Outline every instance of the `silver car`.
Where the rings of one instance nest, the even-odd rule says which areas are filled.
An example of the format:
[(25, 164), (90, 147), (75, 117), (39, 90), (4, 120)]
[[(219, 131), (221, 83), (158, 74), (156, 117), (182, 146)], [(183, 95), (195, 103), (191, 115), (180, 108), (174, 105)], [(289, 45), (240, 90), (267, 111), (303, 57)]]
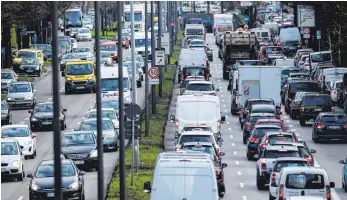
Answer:
[(25, 81), (19, 81), (21, 82), (16, 82), (12, 83), (8, 89), (7, 101), (9, 105), (9, 108), (24, 108), (22, 107), (32, 108), (35, 106), (36, 102), (36, 98), (35, 96), (36, 90), (34, 90), (32, 83)]
[(187, 88), (183, 91), (183, 95), (204, 94), (202, 95), (212, 95), (216, 96), (216, 92), (220, 90), (215, 88), (212, 82), (208, 81), (190, 81), (186, 87)]
[[(137, 54), (136, 56), (135, 54), (135, 60), (137, 63), (138, 61), (142, 70), (142, 74), (145, 70), (145, 63), (143, 57), (141, 55)], [(132, 61), (132, 56), (128, 56), (125, 61), (125, 62), (128, 61)]]
[(23, 158), (20, 146), (16, 139), (12, 138), (2, 138), (1, 141), (1, 174), (2, 178), (8, 177), (9, 178), (16, 178), (18, 182), (19, 181), (23, 181), (24, 175), (25, 177), (23, 162), (24, 158)]
[[(102, 108), (102, 117), (105, 118), (110, 118), (112, 121), (116, 129), (119, 129), (119, 122), (118, 115), (115, 109), (111, 108)], [(96, 118), (97, 116), (97, 111), (96, 109), (93, 109), (89, 110), (86, 118), (89, 119)]]
[(137, 69), (134, 74), (132, 71), (132, 63), (131, 61), (127, 61), (123, 63), (123, 67), (127, 68), (128, 72), (132, 78), (133, 75), (135, 75), (135, 77), (136, 83), (138, 88), (142, 87), (142, 84), (143, 76), (144, 75), (140, 74), (140, 70), (142, 71), (138, 62), (135, 62), (136, 68)]
[(92, 36), (90, 30), (87, 28), (79, 28), (78, 31), (77, 36), (76, 34), (77, 41), (84, 41), (82, 40), (88, 41), (92, 41)]
[(7, 93), (8, 88), (11, 84), (12, 83), (17, 81), (18, 80), (18, 76), (14, 71), (10, 70), (3, 69), (2, 71), (1, 69), (1, 92), (3, 93)]
[(100, 51), (100, 54), (102, 58), (102, 62), (106, 65), (108, 66), (112, 66), (113, 64), (113, 60), (111, 56), (111, 53), (108, 51)]

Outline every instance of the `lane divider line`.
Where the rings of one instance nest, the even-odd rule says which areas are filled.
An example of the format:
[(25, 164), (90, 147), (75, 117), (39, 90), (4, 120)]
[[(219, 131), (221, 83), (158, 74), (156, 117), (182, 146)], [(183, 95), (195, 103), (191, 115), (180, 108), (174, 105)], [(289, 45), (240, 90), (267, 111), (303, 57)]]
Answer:
[(291, 131), (296, 132), (296, 129), (291, 129)]
[(235, 161), (235, 164), (238, 165), (239, 165), (239, 161)]
[(21, 196), (17, 199), (20, 200), (21, 200), (25, 197), (23, 196)]
[(242, 198), (243, 200), (247, 200), (247, 197), (246, 196), (242, 196)]
[(23, 121), (21, 121), (20, 124), (25, 124), (25, 122)]
[(240, 176), (241, 176), (241, 172), (239, 171), (236, 173)]
[(230, 138), (233, 139), (233, 135), (230, 135)]
[(232, 143), (232, 146), (235, 146), (235, 143)]
[(244, 188), (244, 184), (242, 183), (240, 183), (240, 187), (243, 188)]
[(29, 120), (29, 118), (25, 118), (24, 120), (27, 121), (25, 120)]
[(232, 152), (235, 154), (233, 155), (237, 155), (237, 151)]

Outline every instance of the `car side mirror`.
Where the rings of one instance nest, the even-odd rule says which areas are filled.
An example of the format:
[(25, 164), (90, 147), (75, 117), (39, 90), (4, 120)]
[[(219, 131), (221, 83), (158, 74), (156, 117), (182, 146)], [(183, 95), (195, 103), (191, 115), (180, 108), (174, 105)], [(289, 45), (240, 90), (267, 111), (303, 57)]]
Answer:
[(38, 136), (34, 133), (32, 133), (32, 138), (36, 138)]
[(220, 156), (225, 156), (225, 153), (224, 152), (220, 152), (219, 155)]
[(82, 175), (86, 175), (86, 172), (84, 171), (79, 171), (79, 175), (84, 176)]
[(345, 164), (347, 163), (343, 160), (340, 160), (339, 163), (341, 164)]
[(28, 110), (28, 113), (32, 113), (32, 111), (30, 110)]
[(28, 179), (29, 178), (33, 178), (33, 175), (31, 174), (27, 174)]
[(227, 87), (227, 91), (231, 91), (231, 86), (230, 83)]
[(170, 115), (170, 121), (173, 123), (175, 120), (175, 115)]
[(227, 166), (227, 164), (226, 163), (222, 163), (222, 168), (226, 168)]
[(316, 153), (316, 150), (315, 149), (311, 149), (310, 152), (311, 153)]
[(63, 111), (64, 112), (66, 112), (68, 110), (64, 108)]
[(62, 78), (63, 77), (65, 76), (65, 72), (63, 70), (61, 73)]
[(330, 184), (330, 188), (335, 188), (335, 183), (334, 182), (330, 182), (329, 186)]
[(151, 191), (151, 185), (149, 181), (146, 181), (144, 184), (144, 192), (146, 193), (150, 193)]
[(221, 117), (221, 121), (224, 122), (226, 121), (226, 118), (223, 114)]
[(223, 142), (224, 141), (221, 137), (220, 139), (219, 137), (218, 142)]

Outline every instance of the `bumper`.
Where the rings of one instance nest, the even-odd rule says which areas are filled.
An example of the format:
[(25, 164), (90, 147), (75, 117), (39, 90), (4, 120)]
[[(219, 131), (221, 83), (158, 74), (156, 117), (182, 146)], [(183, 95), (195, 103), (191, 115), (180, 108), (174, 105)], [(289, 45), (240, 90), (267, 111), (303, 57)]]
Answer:
[(251, 133), (251, 130), (244, 130), (243, 133), (243, 137), (248, 137), (246, 138), (250, 137)]
[(70, 91), (83, 91), (92, 89), (96, 88), (96, 84), (95, 82), (91, 82), (91, 83), (80, 85), (65, 83), (65, 88)]
[[(30, 121), (30, 124), (31, 128), (43, 128), (52, 127), (53, 129), (53, 124), (52, 120), (40, 119), (36, 120), (38, 121)], [(63, 124), (63, 121), (60, 121), (61, 124)]]
[(87, 37), (77, 37), (77, 40), (80, 41), (89, 41), (93, 38), (89, 37), (91, 38)]
[(32, 107), (34, 103), (34, 101), (32, 100), (25, 100), (21, 101), (8, 101), (9, 107), (12, 108), (19, 108), (28, 107)]
[[(34, 200), (49, 199), (55, 199), (54, 196), (54, 190), (50, 191), (29, 191), (30, 199)], [(82, 191), (80, 188), (79, 190), (75, 190), (63, 191), (63, 199), (70, 200), (77, 200), (82, 199)]]
[(22, 173), (23, 172), (19, 169), (21, 168), (15, 167), (5, 166), (7, 167), (1, 167), (1, 176), (4, 177), (10, 177), (18, 175)]
[(95, 158), (91, 158), (79, 159), (71, 159), (78, 167), (93, 168), (97, 166), (98, 166), (98, 161), (96, 156)]
[(105, 141), (104, 139), (103, 144), (103, 148), (106, 150), (116, 149), (117, 147), (117, 145), (118, 141), (106, 141), (108, 140)]
[(317, 131), (317, 136), (321, 139), (336, 139), (347, 140), (347, 131), (339, 130), (340, 131), (330, 130), (321, 130)]
[(39, 73), (39, 69), (33, 69), (35, 70), (29, 69), (19, 69), (19, 73), (21, 74), (34, 75), (38, 74)]
[(251, 144), (247, 146), (247, 153), (252, 156), (253, 156), (258, 153), (258, 145)]

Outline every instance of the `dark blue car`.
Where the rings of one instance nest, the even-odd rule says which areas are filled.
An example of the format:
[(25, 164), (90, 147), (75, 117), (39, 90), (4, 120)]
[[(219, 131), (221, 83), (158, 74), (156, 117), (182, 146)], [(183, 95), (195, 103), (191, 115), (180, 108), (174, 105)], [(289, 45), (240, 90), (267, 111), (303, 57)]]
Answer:
[(296, 67), (292, 66), (282, 66), (281, 69), (281, 85), (283, 85), (284, 84), (286, 80), (289, 76), (290, 73), (296, 73), (300, 72), (300, 69)]
[(334, 139), (347, 140), (347, 119), (346, 114), (345, 114), (341, 112), (323, 112), (319, 113), (316, 119), (314, 124), (311, 126), (313, 127), (312, 136), (313, 141), (316, 143), (323, 139), (327, 139), (329, 140)]
[(342, 173), (342, 187), (347, 194), (347, 156), (345, 160), (340, 160), (339, 163), (342, 164), (343, 164)]

